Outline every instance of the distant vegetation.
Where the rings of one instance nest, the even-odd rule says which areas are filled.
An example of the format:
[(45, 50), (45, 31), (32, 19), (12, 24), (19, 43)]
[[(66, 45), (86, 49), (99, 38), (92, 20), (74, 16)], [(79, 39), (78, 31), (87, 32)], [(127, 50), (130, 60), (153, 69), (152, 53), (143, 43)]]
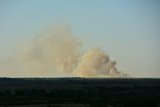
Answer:
[[(134, 107), (139, 106), (144, 107), (148, 106), (149, 107), (155, 107), (160, 106), (160, 79), (119, 79), (91, 78), (0, 78), (0, 105), (4, 106), (15, 105), (19, 105), (42, 104), (73, 104), (71, 103), (78, 104), (86, 104), (90, 106), (91, 107), (102, 107), (107, 105), (111, 105), (117, 107), (125, 106)], [(60, 107), (62, 106), (57, 106)]]

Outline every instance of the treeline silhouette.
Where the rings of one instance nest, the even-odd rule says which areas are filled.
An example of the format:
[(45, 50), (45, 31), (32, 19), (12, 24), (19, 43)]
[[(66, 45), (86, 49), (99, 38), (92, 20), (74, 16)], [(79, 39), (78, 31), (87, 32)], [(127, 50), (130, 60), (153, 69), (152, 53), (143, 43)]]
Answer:
[(103, 78), (52, 78), (0, 78), (0, 105), (8, 106), (9, 105), (18, 105), (41, 104), (58, 104), (73, 103), (88, 104), (92, 107), (111, 105), (116, 107), (125, 106), (133, 107), (137, 106), (146, 107), (155, 107), (160, 106), (160, 79), (120, 79), (113, 78), (109, 79)]

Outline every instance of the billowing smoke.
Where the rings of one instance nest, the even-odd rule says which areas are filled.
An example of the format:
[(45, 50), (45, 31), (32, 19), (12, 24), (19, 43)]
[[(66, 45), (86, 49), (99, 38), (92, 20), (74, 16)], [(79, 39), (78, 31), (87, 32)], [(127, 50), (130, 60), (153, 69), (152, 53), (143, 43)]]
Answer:
[(81, 50), (81, 43), (74, 38), (73, 37), (68, 27), (55, 27), (55, 28), (50, 31), (49, 31), (41, 36), (35, 38), (26, 45), (24, 46), (22, 51), (17, 55), (16, 60), (16, 68), (18, 68), (22, 73), (19, 75), (28, 76), (55, 76), (55, 75), (59, 76), (63, 76), (65, 75), (70, 76), (91, 77), (103, 76), (104, 77), (119, 77), (124, 76), (126, 75), (116, 70), (116, 61), (111, 61), (109, 57), (104, 51), (97, 47), (89, 49), (90, 50), (86, 51)]
[(82, 55), (77, 67), (75, 70), (75, 72), (79, 75), (77, 76), (88, 77), (129, 77), (128, 75), (122, 72), (118, 71), (117, 70), (115, 66), (116, 66), (116, 61), (111, 61), (109, 57), (105, 52), (106, 51), (104, 51), (97, 47), (93, 48), (91, 48), (91, 49), (87, 51), (83, 54)]
[(79, 63), (77, 68), (76, 69), (77, 74), (81, 76), (87, 76), (91, 77), (100, 75), (103, 76), (101, 75), (110, 76), (115, 76), (119, 75), (119, 73), (116, 68), (116, 66), (115, 68), (116, 63), (115, 61), (111, 61), (108, 55), (103, 51), (99, 48), (93, 48), (89, 50), (83, 54), (81, 59)]

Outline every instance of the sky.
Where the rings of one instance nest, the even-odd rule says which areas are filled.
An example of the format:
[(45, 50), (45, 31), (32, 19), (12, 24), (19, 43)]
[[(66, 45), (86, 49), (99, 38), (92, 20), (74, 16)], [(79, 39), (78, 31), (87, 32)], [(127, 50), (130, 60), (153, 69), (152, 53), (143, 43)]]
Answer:
[(136, 77), (160, 77), (160, 16), (160, 0), (31, 0), (1, 0), (0, 3), (0, 64), (3, 64), (4, 59), (8, 58), (18, 51), (18, 47), (23, 43), (31, 39), (40, 34), (44, 31), (51, 26), (58, 23), (64, 23), (69, 25), (74, 36), (83, 43), (83, 48), (87, 50), (91, 47), (100, 47), (107, 52), (112, 59), (117, 61), (117, 68), (121, 71), (125, 72)]

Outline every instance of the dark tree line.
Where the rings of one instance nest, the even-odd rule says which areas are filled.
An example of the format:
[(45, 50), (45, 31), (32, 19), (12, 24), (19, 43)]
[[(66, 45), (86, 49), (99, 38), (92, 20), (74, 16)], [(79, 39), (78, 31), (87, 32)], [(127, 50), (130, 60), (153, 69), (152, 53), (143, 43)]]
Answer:
[(138, 106), (145, 107), (150, 106), (155, 107), (159, 104), (160, 100), (160, 80), (158, 79), (96, 79), (74, 78), (62, 78), (58, 79), (58, 78), (54, 79), (48, 78), (50, 79), (39, 78), (35, 79), (31, 78), (27, 79), (18, 79), (8, 78), (0, 78), (0, 105), (13, 105), (34, 104), (43, 104), (60, 103), (58, 104), (65, 103), (75, 103), (90, 104), (96, 106), (101, 105), (102, 107), (106, 105), (106, 104), (115, 105), (124, 105), (132, 107)]

